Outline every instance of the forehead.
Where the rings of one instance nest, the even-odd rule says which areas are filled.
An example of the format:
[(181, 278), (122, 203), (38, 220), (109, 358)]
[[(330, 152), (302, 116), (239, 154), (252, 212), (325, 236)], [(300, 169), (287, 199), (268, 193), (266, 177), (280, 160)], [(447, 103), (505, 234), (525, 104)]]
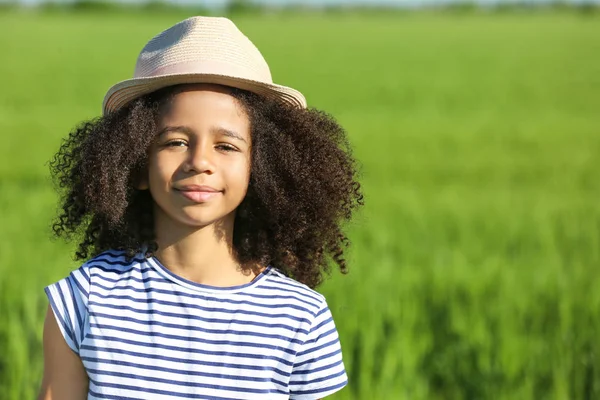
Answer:
[(207, 124), (221, 124), (234, 125), (238, 129), (249, 132), (249, 118), (241, 103), (231, 95), (231, 89), (225, 86), (210, 84), (189, 84), (179, 86), (173, 89), (161, 113), (161, 124), (169, 124), (173, 123), (202, 125)]

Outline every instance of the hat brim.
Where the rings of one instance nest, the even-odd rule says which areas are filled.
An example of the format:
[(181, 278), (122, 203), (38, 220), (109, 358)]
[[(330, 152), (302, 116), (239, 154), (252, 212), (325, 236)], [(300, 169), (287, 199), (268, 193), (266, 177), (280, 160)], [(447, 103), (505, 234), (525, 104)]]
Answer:
[(119, 82), (110, 88), (105, 96), (103, 103), (103, 114), (106, 115), (119, 109), (138, 97), (148, 94), (165, 87), (181, 84), (192, 83), (208, 83), (224, 85), (250, 91), (268, 98), (281, 101), (290, 105), (302, 108), (307, 108), (306, 100), (302, 93), (292, 88), (280, 85), (267, 83), (225, 75), (213, 74), (192, 73), (190, 74), (178, 74), (164, 75), (156, 77), (135, 78)]

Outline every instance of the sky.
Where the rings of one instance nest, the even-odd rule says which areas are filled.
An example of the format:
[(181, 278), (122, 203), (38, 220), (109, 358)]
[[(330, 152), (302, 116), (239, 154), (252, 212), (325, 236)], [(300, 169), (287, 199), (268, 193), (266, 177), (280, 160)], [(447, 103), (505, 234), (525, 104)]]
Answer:
[[(376, 5), (418, 7), (419, 5), (423, 6), (456, 2), (460, 2), (462, 0), (251, 0), (251, 2), (260, 4), (283, 5), (297, 4), (311, 6), (336, 5), (342, 4), (347, 5)], [(227, 4), (229, 0), (166, 0), (166, 2), (189, 5), (197, 5), (212, 8), (220, 8)], [(523, 2), (523, 0), (474, 0), (475, 3), (486, 5), (500, 3), (508, 3)], [(593, 3), (600, 4), (600, 0), (567, 0), (568, 3)], [(42, 2), (48, 2), (48, 0), (16, 0), (23, 4), (36, 4)], [(552, 0), (525, 0), (529, 3), (535, 3), (544, 4)], [(146, 0), (125, 0), (126, 3), (142, 3)], [(71, 0), (50, 0), (53, 2), (59, 3), (73, 1)], [(9, 0), (0, 0), (1, 3)]]

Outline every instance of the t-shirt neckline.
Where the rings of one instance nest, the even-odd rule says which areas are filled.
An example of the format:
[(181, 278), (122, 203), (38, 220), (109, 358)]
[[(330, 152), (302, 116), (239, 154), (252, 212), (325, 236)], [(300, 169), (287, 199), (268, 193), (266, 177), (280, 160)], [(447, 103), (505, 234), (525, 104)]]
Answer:
[(174, 273), (164, 266), (158, 259), (152, 256), (146, 258), (149, 265), (165, 278), (179, 285), (198, 291), (217, 293), (230, 293), (248, 290), (262, 283), (273, 267), (269, 265), (255, 277), (252, 281), (245, 284), (223, 287), (202, 284), (189, 280)]

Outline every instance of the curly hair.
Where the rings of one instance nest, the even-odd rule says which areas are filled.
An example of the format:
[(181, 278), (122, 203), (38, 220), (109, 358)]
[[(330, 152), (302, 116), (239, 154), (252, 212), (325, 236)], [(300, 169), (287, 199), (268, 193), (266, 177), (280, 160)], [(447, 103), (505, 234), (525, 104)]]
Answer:
[[(364, 203), (355, 160), (344, 130), (331, 115), (316, 109), (301, 109), (242, 90), (230, 88), (232, 96), (243, 106), (249, 118), (252, 142), (250, 179), (246, 196), (238, 207), (234, 223), (233, 244), (235, 255), (243, 270), (253, 269), (253, 265), (272, 265), (288, 276), (313, 288), (322, 283), (324, 273), (331, 274), (330, 257), (344, 275), (348, 272), (343, 252), (350, 242), (342, 230), (342, 223), (350, 220), (354, 211)], [(153, 200), (148, 190), (136, 190), (136, 183), (147, 166), (147, 154), (156, 132), (161, 111), (171, 98), (176, 87), (172, 86), (136, 99), (120, 110), (83, 122), (72, 130), (50, 162), (50, 169), (61, 198), (61, 208), (52, 226), (55, 236), (68, 239), (79, 238), (75, 259), (85, 259), (110, 249), (124, 250), (129, 258), (145, 248), (149, 257), (158, 249), (154, 233)]]

